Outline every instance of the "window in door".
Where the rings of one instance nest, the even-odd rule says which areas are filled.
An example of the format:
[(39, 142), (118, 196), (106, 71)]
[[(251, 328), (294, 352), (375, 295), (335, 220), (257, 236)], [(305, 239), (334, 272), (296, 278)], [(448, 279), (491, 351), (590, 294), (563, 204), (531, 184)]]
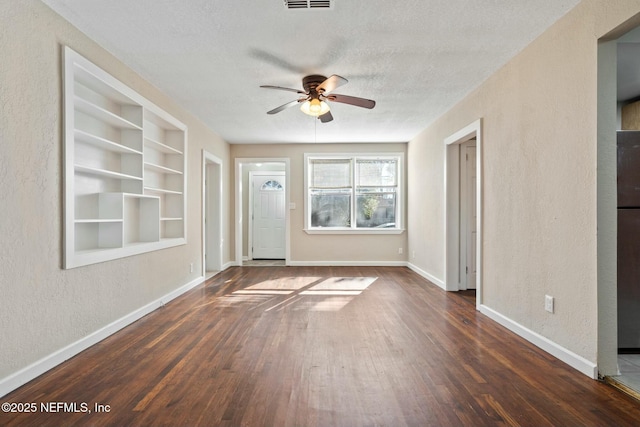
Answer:
[(283, 191), (284, 189), (282, 185), (277, 181), (273, 180), (269, 180), (265, 182), (264, 182), (262, 186), (261, 187), (261, 191)]

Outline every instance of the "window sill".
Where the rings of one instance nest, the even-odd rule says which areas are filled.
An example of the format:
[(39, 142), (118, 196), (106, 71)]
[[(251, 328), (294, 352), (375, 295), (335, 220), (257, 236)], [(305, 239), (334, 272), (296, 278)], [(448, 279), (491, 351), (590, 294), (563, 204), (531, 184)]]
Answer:
[(308, 234), (328, 234), (365, 235), (394, 235), (401, 234), (406, 230), (397, 228), (377, 229), (374, 228), (370, 229), (360, 229), (338, 228), (315, 228), (311, 229), (303, 229)]

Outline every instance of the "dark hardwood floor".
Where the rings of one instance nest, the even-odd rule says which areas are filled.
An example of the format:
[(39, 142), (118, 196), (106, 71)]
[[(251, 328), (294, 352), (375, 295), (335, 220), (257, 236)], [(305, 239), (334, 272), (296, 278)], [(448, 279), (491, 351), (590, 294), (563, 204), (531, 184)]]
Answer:
[[(37, 404), (35, 413), (0, 413), (0, 425), (41, 425), (294, 426), (640, 426), (640, 403), (603, 383), (591, 380), (477, 312), (472, 298), (443, 291), (406, 268), (296, 267), (233, 267), (5, 397), (0, 402)], [(45, 412), (52, 407), (60, 412)]]

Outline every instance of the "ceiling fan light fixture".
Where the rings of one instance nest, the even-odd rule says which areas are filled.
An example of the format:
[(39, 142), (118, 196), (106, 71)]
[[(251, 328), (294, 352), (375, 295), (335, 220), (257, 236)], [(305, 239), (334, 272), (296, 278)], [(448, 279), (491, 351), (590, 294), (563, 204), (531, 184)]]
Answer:
[(316, 117), (320, 116), (330, 111), (329, 105), (325, 102), (317, 98), (313, 98), (313, 99), (305, 101), (301, 106), (301, 111), (308, 115)]

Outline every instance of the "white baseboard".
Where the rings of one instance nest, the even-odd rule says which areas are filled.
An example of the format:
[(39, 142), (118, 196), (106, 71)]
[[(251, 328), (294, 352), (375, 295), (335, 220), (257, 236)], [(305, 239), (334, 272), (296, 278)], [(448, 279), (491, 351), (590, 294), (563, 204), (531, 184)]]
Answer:
[(223, 263), (222, 270), (220, 271), (224, 271), (229, 268), (233, 266), (237, 266), (238, 264), (234, 261), (230, 261), (224, 264)]
[(154, 301), (115, 321), (69, 345), (37, 361), (15, 373), (8, 376), (0, 381), (0, 397), (5, 395), (67, 360), (148, 314), (203, 282), (204, 277), (199, 277)]
[[(598, 379), (598, 372), (597, 365), (563, 347), (543, 336), (523, 326), (490, 308), (481, 304), (480, 311), (493, 320), (550, 354), (566, 363), (575, 369), (593, 379)], [(446, 291), (446, 287), (444, 282), (429, 273), (410, 263), (407, 263), (407, 267), (423, 277)]]
[(407, 265), (405, 261), (294, 261), (290, 260), (288, 264), (290, 266), (368, 266), (372, 267), (379, 266), (395, 266), (399, 267)]
[(439, 279), (431, 274), (425, 271), (411, 263), (406, 263), (406, 266), (418, 274), (431, 282), (444, 290), (446, 290), (445, 284), (443, 280)]
[(596, 364), (576, 354), (541, 335), (523, 326), (490, 308), (481, 304), (480, 311), (485, 315), (543, 350), (566, 363), (575, 369), (593, 379), (598, 379), (598, 369)]

